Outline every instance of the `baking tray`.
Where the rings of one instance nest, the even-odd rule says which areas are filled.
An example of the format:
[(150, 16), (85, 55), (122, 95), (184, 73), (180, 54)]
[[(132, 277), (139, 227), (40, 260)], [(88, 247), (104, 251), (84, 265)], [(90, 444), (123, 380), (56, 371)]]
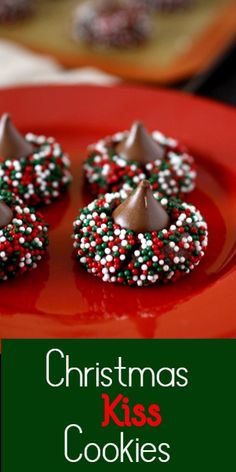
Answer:
[(161, 13), (154, 15), (154, 27), (153, 36), (150, 42), (143, 46), (126, 50), (92, 48), (81, 43), (76, 43), (71, 36), (71, 26), (73, 11), (80, 2), (76, 0), (42, 0), (36, 4), (35, 14), (30, 18), (20, 23), (15, 23), (10, 25), (0, 26), (0, 37), (14, 41), (26, 46), (35, 51), (53, 56), (66, 68), (73, 68), (83, 66), (92, 66), (97, 67), (107, 72), (129, 80), (159, 83), (170, 83), (188, 78), (200, 72), (216, 61), (217, 57), (222, 55), (232, 42), (235, 37), (236, 29), (236, 2), (231, 0), (196, 0), (192, 6), (183, 10), (170, 13)]

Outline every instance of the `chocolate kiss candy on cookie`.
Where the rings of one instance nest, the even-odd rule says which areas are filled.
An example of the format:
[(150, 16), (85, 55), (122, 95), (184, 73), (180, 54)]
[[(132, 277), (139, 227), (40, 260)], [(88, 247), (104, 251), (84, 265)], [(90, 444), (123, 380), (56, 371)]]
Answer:
[(118, 224), (123, 228), (132, 230), (136, 232), (150, 232), (155, 231), (157, 232), (165, 228), (168, 228), (170, 222), (168, 214), (159, 202), (154, 198), (149, 181), (143, 180), (130, 196), (115, 209), (112, 215), (114, 222)]
[(22, 157), (26, 157), (35, 151), (32, 145), (26, 141), (24, 137), (17, 130), (12, 122), (9, 114), (4, 114), (0, 121), (0, 157), (12, 159), (18, 159)]
[(6, 226), (12, 221), (13, 217), (13, 213), (10, 207), (9, 207), (2, 201), (0, 201), (0, 229), (1, 229)]
[(164, 150), (152, 137), (145, 128), (143, 124), (139, 122), (134, 122), (127, 138), (120, 142), (116, 147), (116, 152), (126, 159), (128, 161), (136, 161), (142, 164), (146, 164), (157, 160), (162, 160), (165, 154)]

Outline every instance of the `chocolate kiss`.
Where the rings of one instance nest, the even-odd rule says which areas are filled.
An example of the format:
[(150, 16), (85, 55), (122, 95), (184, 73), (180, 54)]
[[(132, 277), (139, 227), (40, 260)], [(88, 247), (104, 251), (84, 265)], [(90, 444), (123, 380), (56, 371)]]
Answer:
[(152, 137), (145, 128), (143, 124), (139, 122), (134, 122), (127, 138), (126, 138), (118, 144), (115, 151), (128, 161), (137, 161), (143, 164), (157, 160), (163, 159), (165, 152), (163, 148), (157, 143), (156, 143)]
[(27, 156), (33, 152), (34, 150), (33, 146), (30, 145), (18, 131), (15, 127), (11, 120), (10, 115), (6, 113), (2, 117), (0, 121), (0, 157), (12, 159), (18, 159), (24, 156)]
[(154, 198), (149, 181), (143, 180), (130, 196), (115, 209), (112, 215), (115, 223), (120, 225), (123, 228), (132, 230), (136, 232), (145, 232), (160, 231), (160, 230), (168, 227), (170, 222), (168, 214), (158, 201)]
[(2, 201), (0, 201), (0, 229), (8, 225), (12, 221), (13, 217), (13, 213), (10, 207), (9, 207)]

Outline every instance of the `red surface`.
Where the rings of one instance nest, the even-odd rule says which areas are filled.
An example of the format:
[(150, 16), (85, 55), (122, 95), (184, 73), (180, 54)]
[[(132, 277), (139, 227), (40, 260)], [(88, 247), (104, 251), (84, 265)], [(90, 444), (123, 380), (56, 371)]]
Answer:
[[(10, 111), (23, 132), (30, 131), (55, 136), (70, 153), (73, 163), (74, 182), (65, 198), (42, 211), (51, 225), (49, 259), (42, 262), (37, 270), (13, 281), (0, 284), (0, 337), (146, 337), (169, 338), (190, 337), (230, 337), (236, 334), (236, 148), (236, 113), (233, 109), (177, 93), (130, 87), (107, 88), (83, 86), (77, 87), (59, 87), (26, 88), (0, 91), (0, 112)], [(72, 259), (72, 243), (70, 238), (72, 223), (80, 206), (90, 199), (82, 189), (81, 162), (88, 144), (105, 135), (128, 127), (133, 119), (142, 119), (150, 129), (157, 128), (185, 142), (196, 156), (199, 172), (198, 189), (187, 198), (199, 207), (209, 223), (209, 247), (204, 260), (194, 272), (176, 284), (163, 287), (138, 288), (134, 289), (107, 284), (84, 272)]]

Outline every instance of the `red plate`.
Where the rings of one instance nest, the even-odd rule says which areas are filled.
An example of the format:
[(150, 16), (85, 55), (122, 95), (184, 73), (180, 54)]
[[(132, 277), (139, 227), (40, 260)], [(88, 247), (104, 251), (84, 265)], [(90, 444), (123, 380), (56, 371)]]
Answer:
[[(72, 337), (146, 337), (164, 338), (228, 337), (236, 335), (236, 295), (236, 113), (234, 109), (177, 93), (139, 88), (124, 87), (108, 88), (83, 86), (75, 87), (61, 87), (37, 87), (0, 91), (0, 112), (10, 111), (23, 132), (31, 131), (55, 136), (69, 152), (72, 158), (74, 181), (69, 193), (64, 199), (42, 210), (46, 219), (51, 225), (49, 259), (41, 263), (37, 270), (13, 281), (0, 284), (0, 327), (1, 337), (63, 338)], [(188, 199), (198, 206), (205, 216), (209, 225), (209, 247), (205, 259), (193, 273), (174, 285), (136, 289), (106, 284), (83, 271), (72, 259), (72, 243), (70, 237), (72, 230), (72, 222), (78, 210), (89, 198), (82, 190), (81, 164), (87, 145), (100, 137), (127, 128), (134, 119), (142, 119), (150, 129), (157, 128), (185, 142), (196, 156), (199, 171), (198, 188)]]

